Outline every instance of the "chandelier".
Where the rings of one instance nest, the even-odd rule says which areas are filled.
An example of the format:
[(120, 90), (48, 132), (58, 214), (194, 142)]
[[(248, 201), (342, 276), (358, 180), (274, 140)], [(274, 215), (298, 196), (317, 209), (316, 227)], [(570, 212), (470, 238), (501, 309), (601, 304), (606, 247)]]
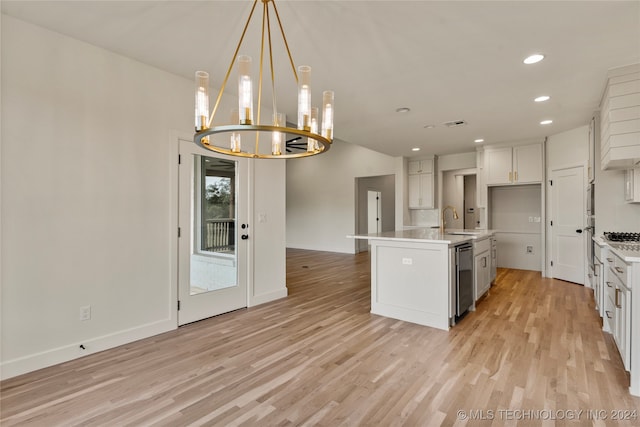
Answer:
[[(194, 142), (205, 148), (218, 153), (235, 156), (255, 158), (292, 158), (312, 156), (328, 151), (333, 139), (333, 124), (334, 92), (324, 90), (322, 98), (322, 121), (319, 123), (319, 109), (311, 104), (310, 74), (312, 69), (308, 66), (301, 66), (296, 70), (274, 0), (260, 0), (263, 4), (262, 28), (260, 50), (257, 111), (254, 121), (253, 94), (253, 81), (251, 75), (251, 57), (244, 55), (237, 56), (259, 0), (254, 0), (252, 8), (211, 112), (209, 110), (209, 74), (203, 71), (196, 71), (195, 116), (195, 129)], [(277, 110), (269, 5), (272, 6), (298, 89), (298, 108), (297, 127), (289, 127), (284, 113)], [(227, 83), (235, 63), (238, 70), (238, 109), (231, 111), (226, 120), (214, 121)], [(265, 37), (268, 44), (268, 57), (271, 75), (273, 115), (265, 120), (261, 115)]]

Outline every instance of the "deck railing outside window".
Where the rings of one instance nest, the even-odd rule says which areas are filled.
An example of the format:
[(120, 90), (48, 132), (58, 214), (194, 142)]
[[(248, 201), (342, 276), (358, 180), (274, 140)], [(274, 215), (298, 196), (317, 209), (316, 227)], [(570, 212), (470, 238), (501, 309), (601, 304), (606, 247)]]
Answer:
[(233, 252), (234, 248), (235, 228), (235, 219), (209, 219), (211, 220), (206, 220), (203, 232), (203, 250), (214, 252)]

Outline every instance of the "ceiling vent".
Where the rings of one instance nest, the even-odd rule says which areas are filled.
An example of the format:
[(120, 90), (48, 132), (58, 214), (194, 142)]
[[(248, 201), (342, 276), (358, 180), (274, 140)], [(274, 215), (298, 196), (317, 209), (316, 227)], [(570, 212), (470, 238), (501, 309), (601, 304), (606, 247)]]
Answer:
[(443, 123), (443, 125), (450, 128), (455, 127), (467, 125), (467, 122), (463, 120), (454, 120), (456, 121), (452, 121)]

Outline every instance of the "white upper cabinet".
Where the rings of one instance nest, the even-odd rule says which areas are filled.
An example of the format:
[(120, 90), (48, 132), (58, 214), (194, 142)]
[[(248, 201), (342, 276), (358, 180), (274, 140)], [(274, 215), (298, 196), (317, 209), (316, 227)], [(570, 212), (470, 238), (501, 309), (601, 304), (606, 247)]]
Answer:
[(409, 200), (408, 207), (411, 209), (432, 209), (434, 206), (434, 197), (433, 158), (421, 160), (412, 160), (408, 162), (408, 180)]
[(616, 69), (610, 71), (605, 91), (600, 106), (601, 113), (600, 120), (601, 162), (602, 169), (624, 169), (635, 167), (640, 161), (640, 63)]
[(542, 182), (543, 170), (542, 143), (531, 144), (511, 147), (501, 147), (499, 148), (487, 147), (484, 154), (486, 185), (499, 185), (522, 184), (538, 183)]
[(628, 203), (640, 203), (640, 169), (629, 169), (625, 171), (624, 191), (625, 197), (625, 201)]
[(433, 173), (433, 159), (426, 159), (424, 160), (412, 160), (408, 162), (408, 172), (411, 176), (413, 174), (428, 173)]

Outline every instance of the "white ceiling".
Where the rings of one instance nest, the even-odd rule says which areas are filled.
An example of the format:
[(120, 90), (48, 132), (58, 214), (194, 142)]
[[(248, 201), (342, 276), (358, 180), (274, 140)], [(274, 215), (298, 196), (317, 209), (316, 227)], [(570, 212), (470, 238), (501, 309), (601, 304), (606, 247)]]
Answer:
[[(314, 105), (325, 89), (335, 90), (335, 137), (398, 157), (473, 151), (475, 138), (484, 138), (487, 144), (543, 137), (585, 125), (599, 104), (608, 69), (640, 62), (640, 1), (277, 1), (277, 5), (295, 64), (312, 66), (312, 82)], [(247, 1), (2, 1), (2, 12), (191, 79), (197, 69), (210, 72), (215, 88), (221, 84), (253, 2)], [(296, 87), (279, 38), (274, 35), (278, 105), (293, 122), (296, 112)], [(256, 12), (241, 53), (248, 52), (258, 62), (261, 12)], [(547, 55), (543, 62), (528, 66), (522, 63), (523, 58), (536, 51)], [(441, 123), (464, 119), (469, 125), (449, 129)], [(553, 97), (546, 103), (533, 103), (533, 98), (544, 93)], [(397, 107), (410, 107), (410, 113), (395, 113)], [(540, 126), (542, 119), (553, 119), (553, 125)], [(235, 93), (235, 84), (230, 84), (226, 91)], [(411, 152), (411, 147), (421, 147), (420, 153)]]

